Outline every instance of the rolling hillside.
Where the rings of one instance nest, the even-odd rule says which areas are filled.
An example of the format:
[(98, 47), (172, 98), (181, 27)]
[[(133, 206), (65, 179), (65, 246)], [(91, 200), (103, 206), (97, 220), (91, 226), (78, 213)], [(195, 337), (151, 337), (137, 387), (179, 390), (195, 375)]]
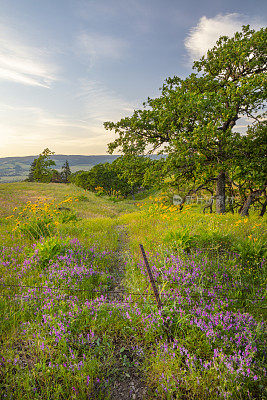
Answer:
[[(24, 157), (10, 157), (0, 158), (0, 182), (9, 182), (22, 181), (27, 177), (31, 163), (37, 156), (26, 156)], [(72, 173), (80, 170), (88, 170), (95, 165), (100, 163), (111, 162), (115, 160), (119, 156), (113, 155), (92, 155), (88, 156), (80, 155), (54, 155), (51, 157), (56, 163), (56, 169), (60, 170), (64, 162), (68, 160)]]
[[(12, 182), (16, 182), (23, 181), (28, 175), (29, 169), (31, 164), (34, 159), (38, 157), (37, 155), (33, 156), (15, 157), (10, 157), (0, 158), (0, 182), (5, 183)], [(56, 164), (55, 169), (60, 170), (67, 159), (71, 168), (71, 172), (75, 172), (79, 170), (88, 170), (97, 164), (101, 163), (112, 162), (120, 156), (116, 155), (90, 155), (86, 156), (82, 155), (62, 155), (60, 154), (51, 156), (51, 159), (55, 161)], [(165, 156), (151, 155), (148, 156), (154, 159)]]

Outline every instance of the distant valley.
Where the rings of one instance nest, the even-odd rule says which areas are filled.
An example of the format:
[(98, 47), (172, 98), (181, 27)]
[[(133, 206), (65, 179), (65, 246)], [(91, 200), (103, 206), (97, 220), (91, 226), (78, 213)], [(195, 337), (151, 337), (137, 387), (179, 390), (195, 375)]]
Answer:
[[(16, 157), (8, 157), (0, 158), (0, 182), (13, 182), (22, 181), (26, 179), (29, 172), (30, 166), (34, 159), (38, 157), (38, 155), (34, 156)], [(60, 154), (51, 156), (51, 159), (57, 164), (54, 168), (60, 171), (62, 167), (66, 160), (68, 160), (72, 174), (73, 173), (80, 170), (87, 170), (91, 169), (95, 165), (101, 163), (112, 162), (120, 156), (116, 155), (87, 155), (89, 156), (81, 155), (62, 155)], [(165, 156), (151, 155), (151, 159), (156, 159)]]
[[(0, 158), (0, 182), (10, 182), (21, 181), (27, 178), (29, 171), (30, 166), (34, 159), (38, 157), (37, 154), (36, 156), (14, 157), (10, 157)], [(50, 158), (55, 161), (56, 165), (54, 168), (60, 171), (63, 165), (67, 159), (71, 168), (71, 172), (75, 172), (79, 170), (88, 170), (95, 165), (100, 163), (111, 162), (115, 160), (119, 156), (115, 155), (92, 155), (88, 156), (80, 155), (54, 155)]]

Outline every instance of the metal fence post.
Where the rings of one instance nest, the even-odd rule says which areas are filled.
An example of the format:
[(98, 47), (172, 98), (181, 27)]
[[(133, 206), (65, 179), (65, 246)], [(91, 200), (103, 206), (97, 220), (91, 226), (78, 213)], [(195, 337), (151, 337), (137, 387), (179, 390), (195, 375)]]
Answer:
[(162, 305), (157, 288), (155, 282), (153, 275), (148, 262), (144, 249), (142, 244), (138, 245), (140, 246), (141, 251), (144, 261), (149, 277), (152, 288), (155, 296), (158, 308), (161, 309), (162, 307)]

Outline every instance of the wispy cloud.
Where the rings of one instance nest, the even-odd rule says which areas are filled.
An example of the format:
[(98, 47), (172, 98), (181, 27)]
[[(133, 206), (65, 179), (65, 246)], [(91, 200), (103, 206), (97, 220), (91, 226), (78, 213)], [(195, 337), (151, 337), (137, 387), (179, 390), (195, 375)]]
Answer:
[(0, 103), (0, 152), (1, 156), (16, 154), (38, 154), (43, 148), (48, 147), (60, 153), (69, 148), (70, 153), (74, 150), (72, 148), (74, 137), (77, 142), (90, 136), (90, 128), (87, 122), (71, 116), (53, 113), (38, 107), (30, 106), (16, 106)]
[[(102, 154), (106, 152), (108, 143), (115, 139), (115, 134), (112, 132), (106, 131), (103, 126), (103, 122), (108, 121), (117, 121), (123, 117), (131, 115), (134, 109), (134, 103), (128, 101), (117, 93), (107, 87), (102, 82), (96, 81), (84, 80), (81, 81), (78, 93), (76, 97), (77, 101), (81, 104), (80, 109), (81, 120), (88, 126), (88, 135), (75, 142), (75, 146), (81, 146), (81, 150), (83, 155), (87, 149), (87, 154)], [(82, 142), (84, 146), (82, 147)]]
[(262, 25), (260, 19), (252, 19), (240, 14), (236, 13), (232, 13), (224, 15), (219, 14), (212, 18), (208, 18), (205, 16), (201, 17), (197, 25), (198, 26), (193, 27), (184, 42), (187, 50), (191, 59), (197, 59), (201, 57), (206, 53), (208, 49), (212, 48), (216, 43), (216, 42), (221, 35), (232, 36), (235, 32), (240, 30), (243, 25), (250, 24), (252, 28), (259, 29)]
[(116, 120), (132, 112), (133, 108), (131, 104), (107, 88), (99, 82), (92, 82), (82, 81), (78, 94), (75, 99), (76, 104), (80, 104), (80, 110), (79, 115), (71, 115), (55, 113), (36, 106), (21, 106), (10, 104), (0, 103), (0, 156), (35, 154), (39, 154), (44, 148), (48, 147), (57, 153), (70, 154), (104, 154), (108, 143), (113, 140), (114, 134), (106, 131), (103, 126), (103, 122), (107, 120)]
[(119, 95), (113, 91), (109, 89), (104, 85), (100, 82), (96, 81), (92, 81), (82, 80), (81, 85), (79, 89), (79, 93), (77, 96), (80, 100), (83, 105), (83, 113), (85, 116), (87, 121), (95, 122), (101, 125), (104, 121), (111, 120), (115, 120), (119, 119), (128, 114), (133, 112), (134, 104), (124, 99)]
[(90, 57), (89, 58), (92, 65), (95, 62), (100, 59), (119, 59), (123, 57), (128, 46), (127, 42), (123, 39), (114, 37), (115, 36), (102, 35), (94, 33), (89, 33), (83, 32), (78, 38), (78, 47), (80, 51), (81, 55), (85, 55)]
[(46, 87), (46, 88), (50, 87), (51, 83), (56, 80), (56, 66), (47, 60), (48, 58), (47, 51), (22, 43), (15, 35), (15, 34), (2, 25), (0, 27), (0, 79), (20, 83), (25, 85)]

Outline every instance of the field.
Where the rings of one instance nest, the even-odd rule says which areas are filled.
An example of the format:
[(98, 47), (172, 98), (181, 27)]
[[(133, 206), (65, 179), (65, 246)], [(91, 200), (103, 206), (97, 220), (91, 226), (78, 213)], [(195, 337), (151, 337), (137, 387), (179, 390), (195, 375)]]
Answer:
[[(137, 200), (112, 201), (71, 185), (28, 183), (0, 183), (0, 306), (1, 314), (0, 337), (0, 399), (7, 399), (206, 399), (266, 399), (266, 267), (264, 260), (266, 256), (265, 237), (266, 218), (260, 218), (253, 214), (247, 218), (229, 214), (224, 215), (206, 214), (196, 205), (187, 205), (180, 211), (170, 204), (168, 197), (163, 193)], [(143, 244), (161, 298), (162, 308), (158, 309), (139, 248), (139, 243)]]

